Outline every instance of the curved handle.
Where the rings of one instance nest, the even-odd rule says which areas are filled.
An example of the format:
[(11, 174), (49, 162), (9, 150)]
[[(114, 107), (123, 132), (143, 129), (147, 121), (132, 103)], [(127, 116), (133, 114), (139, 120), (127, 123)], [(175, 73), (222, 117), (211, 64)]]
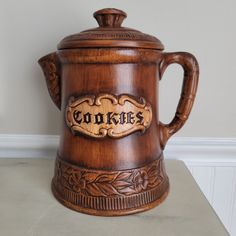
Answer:
[(55, 52), (45, 56), (38, 60), (38, 62), (43, 70), (47, 85), (50, 96), (56, 106), (60, 109), (61, 107), (61, 87), (60, 68), (60, 63), (57, 55)]
[(198, 63), (196, 59), (192, 54), (184, 52), (177, 52), (175, 53), (164, 53), (160, 65), (160, 78), (161, 78), (166, 68), (171, 64), (176, 63), (182, 66), (184, 71), (184, 76), (182, 88), (181, 95), (177, 108), (175, 115), (172, 121), (168, 124), (164, 124), (160, 122), (159, 126), (160, 128), (160, 134), (161, 146), (163, 150), (168, 139), (182, 127), (188, 118), (192, 108), (196, 93), (197, 89), (199, 73), (199, 68)]

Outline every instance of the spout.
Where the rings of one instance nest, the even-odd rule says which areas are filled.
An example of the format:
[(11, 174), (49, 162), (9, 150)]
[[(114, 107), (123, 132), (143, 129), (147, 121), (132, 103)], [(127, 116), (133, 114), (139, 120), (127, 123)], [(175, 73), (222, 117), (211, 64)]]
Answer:
[(60, 63), (58, 57), (58, 56), (55, 51), (54, 53), (49, 54), (39, 59), (38, 62), (42, 69), (43, 70), (47, 85), (48, 90), (51, 97), (51, 98), (56, 106), (60, 109), (61, 107), (61, 87), (60, 68)]

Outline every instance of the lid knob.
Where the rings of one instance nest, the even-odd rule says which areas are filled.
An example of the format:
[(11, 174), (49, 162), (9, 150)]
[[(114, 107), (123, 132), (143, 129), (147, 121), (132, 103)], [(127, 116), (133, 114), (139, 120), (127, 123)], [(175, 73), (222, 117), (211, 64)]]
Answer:
[(94, 17), (97, 21), (100, 27), (121, 27), (121, 25), (123, 21), (127, 16), (127, 14), (121, 10), (120, 10), (113, 8), (106, 8), (96, 11), (93, 15)]

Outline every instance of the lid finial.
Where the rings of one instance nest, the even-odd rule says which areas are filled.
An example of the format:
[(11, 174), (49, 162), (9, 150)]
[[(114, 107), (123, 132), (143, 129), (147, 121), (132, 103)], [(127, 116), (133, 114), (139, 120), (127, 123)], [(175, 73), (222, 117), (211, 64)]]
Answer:
[(121, 27), (121, 25), (123, 21), (127, 16), (127, 15), (124, 11), (113, 8), (107, 8), (96, 11), (93, 15), (94, 17), (97, 21), (100, 27)]

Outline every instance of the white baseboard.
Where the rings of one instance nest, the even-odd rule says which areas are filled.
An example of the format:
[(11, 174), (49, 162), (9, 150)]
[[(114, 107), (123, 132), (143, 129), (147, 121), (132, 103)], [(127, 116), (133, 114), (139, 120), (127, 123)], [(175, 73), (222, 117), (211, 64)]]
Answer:
[(59, 143), (59, 136), (55, 135), (18, 135), (4, 134), (0, 134), (0, 158), (37, 158), (41, 157), (50, 158), (55, 156), (57, 147), (58, 147)]
[[(165, 158), (172, 159), (179, 159), (192, 164), (193, 166), (196, 162), (198, 166), (202, 163), (206, 166), (208, 162), (211, 167), (213, 162), (214, 165), (227, 166), (230, 164), (230, 166), (236, 166), (236, 138), (213, 138), (191, 137), (172, 137), (169, 141), (165, 149)], [(59, 144), (59, 136), (55, 135), (22, 135), (0, 134), (0, 158), (31, 158), (46, 157), (44, 158), (54, 157), (56, 153), (56, 150)]]
[(223, 167), (232, 166), (236, 166), (236, 138), (214, 138), (192, 137), (174, 137), (169, 140), (164, 152), (165, 154), (165, 158), (172, 159), (178, 159), (182, 160), (187, 164), (191, 164), (191, 166), (195, 166), (195, 165), (199, 166), (203, 165), (204, 166), (219, 166)]

